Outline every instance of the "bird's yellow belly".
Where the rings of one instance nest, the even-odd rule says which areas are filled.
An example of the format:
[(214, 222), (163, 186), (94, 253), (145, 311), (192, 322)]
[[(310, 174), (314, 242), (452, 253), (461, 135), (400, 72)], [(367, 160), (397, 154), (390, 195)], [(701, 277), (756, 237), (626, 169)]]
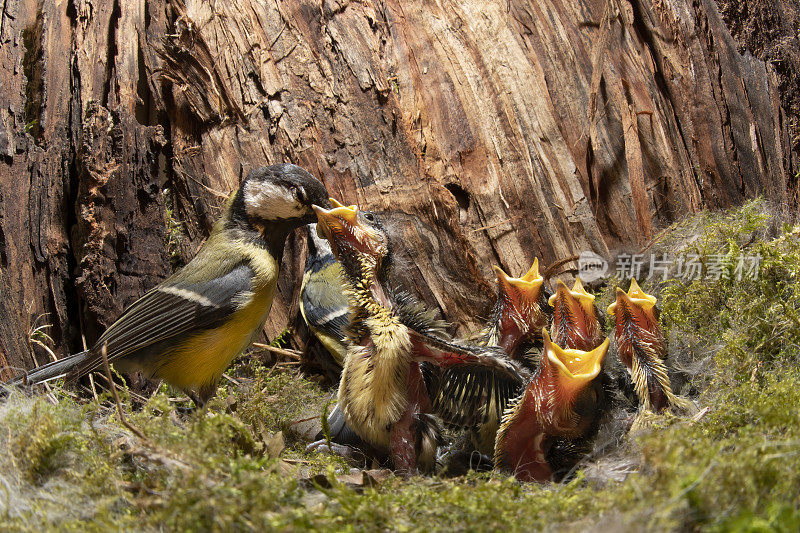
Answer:
[(274, 286), (257, 294), (246, 306), (236, 312), (224, 325), (200, 334), (180, 346), (164, 358), (165, 363), (158, 368), (155, 377), (162, 379), (183, 390), (199, 390), (205, 387), (213, 387), (236, 356), (249, 346), (254, 335), (258, 333), (263, 325), (269, 312)]

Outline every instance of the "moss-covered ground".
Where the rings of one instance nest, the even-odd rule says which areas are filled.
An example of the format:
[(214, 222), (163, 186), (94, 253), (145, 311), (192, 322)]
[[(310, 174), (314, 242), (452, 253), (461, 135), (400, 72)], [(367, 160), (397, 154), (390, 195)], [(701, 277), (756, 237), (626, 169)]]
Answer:
[[(254, 368), (245, 360), (234, 372), (241, 384), (227, 383), (204, 412), (179, 413), (165, 389), (134, 409), (125, 391), (121, 399), (130, 422), (146, 436), (143, 441), (120, 423), (109, 397), (82, 399), (60, 388), (31, 398), (16, 391), (0, 404), (0, 530), (250, 530), (254, 529), (387, 530), (643, 530), (800, 531), (800, 260), (800, 227), (782, 222), (757, 201), (731, 212), (699, 214), (664, 231), (649, 251), (696, 256), (701, 263), (718, 265), (719, 279), (687, 280), (670, 271), (670, 280), (644, 283), (644, 289), (660, 295), (663, 323), (670, 339), (670, 357), (685, 367), (687, 379), (680, 392), (694, 396), (699, 412), (684, 417), (667, 414), (653, 417), (636, 436), (622, 436), (621, 450), (636, 456), (626, 474), (603, 479), (580, 471), (570, 483), (555, 485), (521, 484), (501, 473), (473, 474), (449, 480), (434, 477), (403, 479), (376, 473), (361, 477), (340, 460), (302, 451), (307, 440), (300, 435), (296, 421), (320, 414), (331, 395), (289, 368)], [(741, 255), (762, 257), (758, 278), (736, 269)], [(612, 285), (597, 301), (610, 302)]]

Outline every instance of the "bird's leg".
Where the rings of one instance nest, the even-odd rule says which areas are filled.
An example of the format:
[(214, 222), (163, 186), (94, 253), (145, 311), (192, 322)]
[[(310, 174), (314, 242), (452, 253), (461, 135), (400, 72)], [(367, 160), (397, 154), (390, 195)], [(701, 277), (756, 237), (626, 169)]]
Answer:
[[(390, 433), (390, 451), (395, 470), (401, 475), (408, 476), (417, 473), (417, 465), (418, 457), (421, 451), (418, 447), (418, 431), (415, 414), (430, 412), (430, 401), (418, 363), (412, 363), (409, 370), (408, 378), (408, 398), (409, 402), (402, 416), (392, 427)], [(436, 452), (432, 451), (432, 457)]]
[(321, 439), (308, 445), (305, 449), (306, 453), (313, 451), (320, 453), (325, 453), (342, 457), (346, 459), (356, 466), (365, 468), (370, 464), (370, 460), (365, 452), (354, 447), (328, 441), (325, 439)]
[(195, 405), (191, 410), (200, 410), (204, 409), (209, 399), (214, 395), (216, 388), (216, 381), (215, 383), (210, 389), (210, 394), (208, 394), (209, 388), (205, 387), (201, 388), (199, 392), (195, 392), (194, 390), (186, 390), (185, 392)]
[(403, 476), (410, 476), (416, 473), (416, 435), (413, 417), (413, 411), (409, 409), (404, 413), (403, 417), (392, 426), (390, 434), (390, 440), (391, 456), (395, 470), (399, 474)]
[(516, 354), (518, 347), (526, 337), (527, 332), (520, 327), (520, 322), (516, 320), (511, 315), (504, 315), (501, 322), (500, 331), (501, 333), (497, 344), (508, 354)]

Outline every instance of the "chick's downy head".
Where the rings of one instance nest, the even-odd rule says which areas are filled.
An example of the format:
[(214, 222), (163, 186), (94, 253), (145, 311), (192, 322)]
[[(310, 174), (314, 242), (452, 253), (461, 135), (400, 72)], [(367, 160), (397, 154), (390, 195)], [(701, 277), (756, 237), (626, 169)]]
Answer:
[(377, 272), (385, 263), (390, 254), (389, 239), (383, 226), (376, 215), (368, 211), (359, 211), (356, 205), (346, 206), (331, 198), (332, 209), (328, 209), (318, 206), (314, 206), (318, 221), (317, 226), (318, 234), (328, 240), (335, 256), (341, 262), (348, 277), (352, 279), (360, 279), (367, 269), (373, 273)]

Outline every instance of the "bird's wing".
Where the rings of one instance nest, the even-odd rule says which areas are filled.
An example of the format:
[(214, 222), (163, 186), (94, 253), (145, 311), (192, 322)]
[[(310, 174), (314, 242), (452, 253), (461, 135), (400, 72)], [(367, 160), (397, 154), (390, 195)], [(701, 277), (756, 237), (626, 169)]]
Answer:
[(247, 264), (241, 263), (225, 275), (203, 282), (166, 282), (151, 290), (129, 307), (116, 322), (111, 325), (99, 339), (91, 352), (95, 355), (88, 358), (70, 372), (67, 378), (75, 378), (97, 368), (102, 362), (100, 348), (105, 344), (109, 362), (152, 345), (176, 338), (193, 331), (213, 328), (219, 325), (246, 302), (251, 294), (253, 271)]
[(425, 377), (432, 395), (433, 409), (448, 425), (462, 427), (473, 427), (492, 419), (499, 420), (511, 400), (517, 396), (530, 376), (522, 366), (510, 360), (499, 347), (484, 347), (447, 341), (412, 333), (415, 352), (425, 359), (445, 369), (437, 372), (433, 369), (427, 369)]
[(346, 335), (345, 331), (349, 323), (349, 308), (346, 296), (340, 293), (341, 299), (337, 301), (327, 293), (340, 287), (330, 287), (323, 283), (317, 283), (311, 280), (304, 287), (301, 295), (302, 311), (304, 317), (310, 328), (324, 333), (335, 339), (343, 339)]
[(493, 420), (500, 420), (503, 413), (513, 399), (517, 397), (523, 389), (523, 382), (498, 373), (495, 369), (473, 365), (462, 365), (442, 371), (438, 376), (437, 393), (432, 402), (433, 409), (447, 425), (458, 427), (475, 427)]

